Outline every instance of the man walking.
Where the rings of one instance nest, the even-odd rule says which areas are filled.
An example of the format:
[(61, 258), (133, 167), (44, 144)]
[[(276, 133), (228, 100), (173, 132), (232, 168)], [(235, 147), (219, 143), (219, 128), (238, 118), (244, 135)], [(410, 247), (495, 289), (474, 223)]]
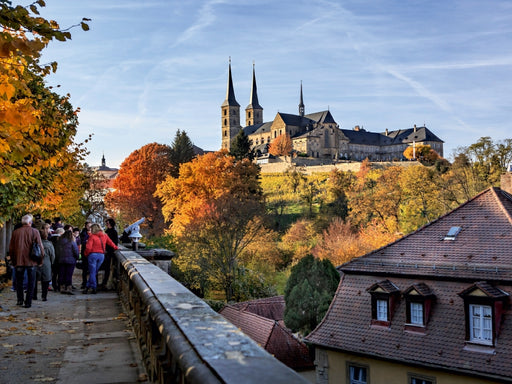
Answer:
[[(32, 228), (33, 217), (29, 214), (22, 217), (22, 226), (14, 231), (11, 238), (9, 246), (9, 253), (15, 269), (16, 279), (17, 305), (27, 308), (31, 307), (33, 292), (34, 288), (37, 263), (31, 260), (30, 255), (32, 245), (36, 240), (41, 251), (41, 255), (44, 255), (44, 249), (38, 229)], [(23, 281), (25, 272), (27, 273), (28, 282), (25, 302), (24, 299), (24, 294)]]

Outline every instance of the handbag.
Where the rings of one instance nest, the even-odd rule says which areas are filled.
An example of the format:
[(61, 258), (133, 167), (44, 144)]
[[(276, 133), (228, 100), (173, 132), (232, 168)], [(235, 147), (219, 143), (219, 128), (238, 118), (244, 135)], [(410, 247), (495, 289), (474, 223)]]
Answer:
[(80, 256), (76, 261), (75, 267), (78, 269), (82, 270), (84, 266), (83, 262), (83, 258)]
[(30, 256), (30, 259), (38, 264), (41, 264), (42, 262), (42, 256), (38, 241), (36, 239), (34, 240), (33, 240), (31, 248), (29, 258)]

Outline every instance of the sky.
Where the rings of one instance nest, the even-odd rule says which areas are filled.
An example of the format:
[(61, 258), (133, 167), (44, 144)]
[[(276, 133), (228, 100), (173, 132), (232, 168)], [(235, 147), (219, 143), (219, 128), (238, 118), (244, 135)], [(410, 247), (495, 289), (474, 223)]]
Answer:
[(82, 142), (92, 133), (92, 140), (86, 144), (90, 153), (86, 160), (89, 165), (100, 165), (104, 153), (108, 167), (118, 167), (130, 153), (148, 143), (171, 144), (178, 129), (186, 132), (193, 143), (205, 150), (218, 150), (221, 146), (221, 122), (220, 107), (226, 96), (228, 65), (230, 57), (236, 98), (241, 107), (241, 122), (245, 122), (244, 108), (249, 104), (252, 70), (255, 63), (259, 103), (264, 109), (264, 121), (272, 121), (278, 112), (298, 113), (300, 85), (302, 81), (306, 114), (329, 109), (342, 130), (358, 125), (373, 133), (425, 125), (445, 142), (444, 156), (449, 159), (456, 148), (474, 143), (481, 137), (489, 136), (495, 141), (511, 138), (512, 52), (512, 1), (450, 0), (185, 0), (46, 0), (46, 7), (41, 10), (42, 17), (55, 20), (64, 28), (77, 24), (84, 17), (90, 18), (90, 30), (72, 29), (72, 41), (52, 42), (44, 52), (41, 62), (58, 61), (58, 70), (46, 80), (60, 94), (70, 94), (73, 106), (80, 109), (77, 141)]

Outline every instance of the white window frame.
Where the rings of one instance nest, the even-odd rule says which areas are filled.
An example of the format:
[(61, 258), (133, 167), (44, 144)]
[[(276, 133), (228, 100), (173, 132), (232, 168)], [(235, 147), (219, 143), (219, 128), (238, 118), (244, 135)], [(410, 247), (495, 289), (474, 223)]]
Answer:
[(424, 303), (420, 302), (412, 302), (412, 301), (409, 303), (410, 307), (410, 324), (423, 326), (424, 324)]
[(389, 300), (383, 299), (376, 299), (376, 320), (381, 321), (387, 321), (389, 320), (388, 313), (388, 304)]
[[(349, 373), (349, 384), (368, 384), (368, 371), (367, 367), (365, 367), (358, 365), (350, 364), (348, 365)], [(363, 371), (364, 373), (364, 379), (363, 376)]]
[(489, 305), (473, 304), (469, 304), (469, 341), (484, 344), (492, 345), (493, 341), (493, 318), (492, 307)]

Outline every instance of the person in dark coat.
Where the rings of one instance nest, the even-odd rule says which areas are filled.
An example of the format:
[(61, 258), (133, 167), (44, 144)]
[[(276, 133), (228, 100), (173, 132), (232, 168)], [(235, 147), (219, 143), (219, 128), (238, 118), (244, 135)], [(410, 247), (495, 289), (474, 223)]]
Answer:
[(56, 248), (57, 257), (59, 264), (59, 275), (58, 273), (59, 280), (60, 292), (73, 295), (72, 288), (72, 278), (76, 263), (79, 256), (79, 253), (76, 241), (71, 231), (65, 231), (58, 240)]
[(86, 287), (88, 271), (88, 263), (85, 257), (85, 252), (86, 244), (90, 234), (91, 230), (91, 223), (86, 221), (85, 225), (80, 234), (80, 238), (81, 244), (80, 250), (83, 261), (84, 260), (83, 264), (82, 273), (82, 280), (81, 289), (85, 289)]
[[(102, 266), (104, 271), (103, 279), (99, 289), (105, 290), (107, 289), (107, 285), (110, 275), (112, 263), (114, 257), (115, 250), (111, 246), (107, 245), (106, 250), (105, 257)], [(105, 232), (112, 241), (116, 246), (119, 244), (118, 233), (115, 228), (116, 223), (114, 219), (110, 218), (106, 220), (106, 224), (107, 228)], [(115, 279), (118, 276), (114, 276)]]
[[(39, 231), (32, 227), (33, 216), (29, 214), (22, 217), (22, 226), (14, 231), (12, 234), (9, 246), (9, 252), (13, 265), (16, 270), (16, 282), (17, 304), (26, 308), (30, 308), (32, 303), (32, 298), (35, 281), (35, 268), (38, 264), (30, 258), (32, 244), (36, 241), (40, 248), (41, 254), (44, 258), (44, 250)], [(25, 302), (24, 297), (23, 280), (26, 272), (28, 281)]]
[(55, 261), (55, 252), (53, 244), (48, 238), (50, 229), (50, 224), (45, 224), (41, 230), (40, 228), (40, 234), (45, 251), (42, 265), (37, 267), (36, 274), (36, 280), (33, 297), (33, 300), (37, 300), (37, 289), (38, 281), (41, 281), (41, 295), (42, 301), (47, 301), (47, 296), (49, 285), (52, 279), (52, 265)]

